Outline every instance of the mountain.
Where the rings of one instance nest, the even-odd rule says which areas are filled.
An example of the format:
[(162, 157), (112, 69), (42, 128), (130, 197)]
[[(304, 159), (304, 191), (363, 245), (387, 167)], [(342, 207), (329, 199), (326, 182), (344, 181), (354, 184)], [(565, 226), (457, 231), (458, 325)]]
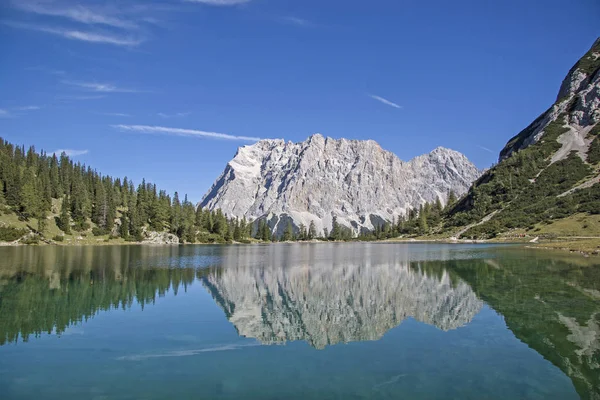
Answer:
[(410, 317), (444, 331), (452, 330), (468, 324), (481, 309), (483, 303), (465, 282), (451, 278), (445, 269), (426, 270), (399, 255), (369, 249), (359, 254), (349, 249), (342, 253), (335, 252), (333, 258), (321, 258), (313, 254), (309, 259), (287, 265), (286, 261), (297, 257), (303, 248), (290, 249), (278, 247), (272, 250), (271, 258), (282, 262), (265, 265), (264, 261), (256, 264), (246, 257), (241, 264), (239, 258), (225, 257), (222, 267), (204, 275), (201, 280), (240, 335), (257, 339), (266, 344), (303, 340), (319, 350), (338, 343), (378, 340), (388, 331)]
[(433, 203), (438, 199), (445, 204), (451, 191), (459, 195), (464, 194), (475, 179), (480, 175), (480, 171), (461, 153), (440, 147), (428, 154), (417, 157), (408, 162), (404, 162), (391, 152), (384, 150), (373, 140), (366, 141), (326, 138), (319, 134), (315, 134), (303, 142), (295, 143), (278, 140), (263, 140), (252, 145), (241, 147), (199, 205), (210, 210), (220, 209), (229, 216), (253, 220), (265, 219), (276, 234), (281, 234), (290, 221), (297, 228), (303, 225), (307, 227), (313, 222), (318, 233), (332, 229), (334, 216), (339, 223), (358, 232), (362, 229), (371, 229), (385, 221), (390, 221), (406, 214), (408, 210), (418, 208), (426, 202)]
[(600, 214), (600, 107), (600, 37), (590, 49), (571, 69), (562, 84), (554, 104), (521, 132), (512, 138), (500, 153), (499, 163), (484, 173), (473, 185), (466, 196), (454, 207), (446, 224), (450, 227), (468, 226), (461, 234), (467, 237), (489, 237), (517, 228), (536, 230), (542, 222), (546, 223), (578, 214)]

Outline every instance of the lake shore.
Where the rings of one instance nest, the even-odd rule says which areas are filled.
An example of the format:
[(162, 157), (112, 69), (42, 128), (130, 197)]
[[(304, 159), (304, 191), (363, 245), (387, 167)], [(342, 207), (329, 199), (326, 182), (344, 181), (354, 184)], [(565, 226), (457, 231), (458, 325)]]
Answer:
[[(369, 242), (371, 243), (399, 243), (406, 244), (429, 243), (458, 244), (505, 244), (522, 245), (527, 248), (566, 252), (588, 256), (600, 256), (600, 238), (563, 238), (555, 240), (547, 240), (540, 242), (532, 242), (528, 239), (502, 239), (480, 240), (445, 238), (395, 238)], [(29, 245), (46, 246), (62, 246), (66, 247), (79, 246), (103, 246), (126, 245), (161, 246), (196, 245), (261, 245), (277, 243), (288, 244), (296, 243), (301, 244), (353, 243), (351, 242), (314, 240), (308, 241), (266, 242), (253, 240), (248, 243), (239, 242), (223, 243), (167, 243), (145, 242), (134, 242), (117, 239), (106, 240), (106, 238), (87, 238), (82, 240), (73, 240), (62, 242), (51, 241), (51, 243), (41, 242), (34, 244), (17, 241), (9, 242), (0, 242), (0, 247), (25, 246)]]
[(558, 241), (553, 241), (531, 245), (525, 247), (532, 248), (559, 251), (567, 251), (571, 253), (580, 254), (586, 256), (600, 256), (600, 238), (590, 238), (588, 239), (581, 239)]

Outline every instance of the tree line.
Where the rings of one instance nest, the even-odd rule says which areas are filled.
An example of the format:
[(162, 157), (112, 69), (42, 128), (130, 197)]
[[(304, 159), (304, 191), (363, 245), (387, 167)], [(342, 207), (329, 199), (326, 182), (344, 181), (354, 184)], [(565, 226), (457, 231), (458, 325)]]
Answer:
[[(244, 219), (228, 218), (219, 210), (212, 211), (193, 206), (185, 194), (182, 200), (176, 191), (172, 197), (155, 185), (144, 180), (136, 187), (132, 181), (126, 177), (122, 179), (100, 174), (90, 167), (72, 160), (65, 153), (59, 154), (37, 153), (34, 147), (16, 146), (0, 138), (0, 203), (6, 212), (15, 212), (22, 221), (30, 222), (37, 220), (37, 231), (43, 235), (47, 228), (48, 216), (53, 214), (53, 201), (59, 205), (60, 211), (55, 219), (57, 227), (66, 234), (81, 233), (91, 230), (95, 236), (108, 235), (134, 241), (143, 240), (145, 230), (174, 233), (180, 240), (191, 243), (198, 242), (244, 241), (251, 236), (252, 223)], [(11, 228), (5, 226), (8, 235)]]
[[(432, 204), (426, 203), (419, 208), (409, 210), (406, 216), (376, 224), (374, 231), (362, 230), (357, 236), (351, 228), (339, 223), (334, 216), (331, 229), (318, 233), (314, 222), (296, 227), (289, 220), (282, 233), (276, 236), (267, 222), (263, 218), (255, 222), (244, 219), (229, 218), (219, 210), (206, 210), (191, 203), (185, 194), (182, 200), (176, 191), (172, 196), (143, 179), (137, 187), (129, 178), (114, 178), (100, 173), (88, 166), (74, 161), (66, 154), (49, 154), (43, 151), (37, 153), (35, 147), (16, 146), (0, 138), (0, 205), (6, 213), (15, 213), (42, 237), (47, 232), (49, 216), (53, 216), (57, 226), (63, 233), (52, 238), (57, 241), (64, 241), (64, 235), (82, 235), (107, 236), (111, 239), (121, 238), (127, 241), (143, 241), (147, 231), (168, 232), (177, 236), (182, 243), (217, 243), (235, 241), (244, 242), (252, 238), (266, 242), (276, 241), (341, 240), (378, 240), (406, 235), (424, 235), (440, 224), (446, 210), (439, 199)], [(0, 229), (0, 240), (13, 241), (26, 234), (26, 230), (3, 225)], [(456, 203), (456, 196), (451, 191), (448, 204)]]

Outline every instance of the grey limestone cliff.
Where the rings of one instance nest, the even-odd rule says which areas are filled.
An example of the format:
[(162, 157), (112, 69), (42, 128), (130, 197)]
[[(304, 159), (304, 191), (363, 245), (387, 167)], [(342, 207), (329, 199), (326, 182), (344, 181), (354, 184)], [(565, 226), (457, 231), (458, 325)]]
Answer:
[(356, 234), (362, 229), (370, 229), (385, 220), (390, 221), (427, 202), (434, 202), (438, 199), (445, 204), (450, 190), (459, 195), (463, 195), (481, 172), (463, 155), (455, 151), (440, 147), (425, 155), (419, 156), (408, 162), (402, 161), (394, 154), (381, 148), (374, 140), (364, 141), (326, 138), (318, 133), (302, 142), (295, 143), (278, 140), (263, 140), (252, 145), (241, 147), (201, 202), (201, 206), (211, 209), (220, 209), (227, 215), (251, 220), (266, 219), (275, 233), (282, 233), (289, 220), (297, 227), (314, 223), (318, 233), (331, 228), (334, 215), (340, 224), (353, 229)]
[(501, 161), (509, 157), (514, 153), (540, 141), (546, 133), (548, 126), (557, 120), (567, 131), (559, 136), (557, 140), (563, 146), (552, 156), (552, 163), (563, 159), (572, 151), (577, 151), (582, 159), (586, 160), (586, 154), (594, 136), (588, 135), (592, 129), (600, 120), (600, 38), (598, 38), (590, 49), (571, 69), (561, 84), (555, 103), (519, 134), (510, 140), (499, 156)]

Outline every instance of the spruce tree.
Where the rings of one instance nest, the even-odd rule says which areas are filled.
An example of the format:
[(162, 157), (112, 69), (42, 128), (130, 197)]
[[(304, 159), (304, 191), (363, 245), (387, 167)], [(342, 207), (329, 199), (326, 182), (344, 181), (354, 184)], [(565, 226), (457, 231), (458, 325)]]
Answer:
[(453, 206), (457, 201), (457, 199), (456, 195), (454, 191), (450, 191), (448, 197), (447, 208), (449, 208)]
[(316, 228), (314, 221), (311, 221), (309, 227), (308, 235), (308, 239), (311, 240), (315, 239), (317, 237), (317, 233)]
[(337, 216), (334, 216), (333, 218), (331, 234), (330, 235), (331, 239), (335, 240), (339, 240), (341, 237), (340, 226), (338, 222), (337, 221)]
[(293, 229), (292, 225), (290, 221), (288, 221), (282, 237), (282, 240), (285, 241), (289, 241), (293, 239)]
[(427, 233), (428, 229), (427, 217), (424, 206), (423, 208), (422, 206), (420, 213), (419, 214), (419, 234), (423, 234)]
[(71, 234), (70, 219), (70, 212), (69, 214), (70, 203), (68, 195), (65, 195), (62, 202), (60, 214), (57, 223), (58, 227), (66, 234)]
[(242, 232), (239, 221), (236, 219), (234, 223), (234, 227), (233, 238), (235, 241), (240, 241), (242, 238)]
[(126, 213), (123, 213), (121, 219), (121, 224), (119, 228), (119, 233), (121, 237), (122, 238), (126, 240), (129, 239), (129, 221), (128, 221)]
[(38, 192), (36, 182), (36, 178), (31, 167), (28, 167), (25, 171), (22, 182), (20, 197), (21, 204), (20, 209), (21, 214), (26, 218), (37, 217), (41, 206), (41, 199)]
[(41, 211), (38, 217), (38, 225), (37, 229), (39, 233), (43, 235), (46, 229), (47, 225), (47, 214), (45, 210), (43, 211)]

